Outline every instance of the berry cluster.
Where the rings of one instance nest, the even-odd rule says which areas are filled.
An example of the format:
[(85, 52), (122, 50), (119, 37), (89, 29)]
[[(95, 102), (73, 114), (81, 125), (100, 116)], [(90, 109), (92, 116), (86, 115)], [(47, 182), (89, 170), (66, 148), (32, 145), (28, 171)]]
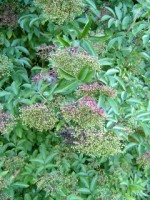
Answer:
[(50, 195), (61, 193), (64, 187), (68, 189), (68, 194), (76, 190), (77, 183), (78, 181), (76, 177), (69, 175), (66, 176), (61, 174), (62, 173), (55, 171), (57, 172), (55, 172), (41, 176), (37, 182), (37, 188), (40, 190), (44, 190), (47, 194), (48, 195), (52, 194)]
[(39, 81), (43, 81), (48, 83), (51, 84), (58, 82), (57, 81), (57, 76), (55, 72), (53, 71), (49, 71), (47, 72), (42, 72), (38, 74), (36, 74), (36, 75), (32, 77), (32, 81), (36, 84), (40, 83), (39, 82)]
[(0, 178), (0, 192), (5, 188), (6, 188), (7, 185), (6, 182), (5, 178)]
[(149, 169), (150, 163), (150, 153), (146, 152), (141, 156), (141, 157), (137, 159), (137, 163), (142, 167), (145, 169)]
[(3, 166), (5, 169), (6, 170), (10, 172), (10, 173), (14, 173), (17, 171), (15, 170), (20, 170), (24, 165), (24, 158), (19, 156), (8, 156), (10, 157), (5, 157), (1, 160), (3, 160)]
[(52, 54), (53, 50), (54, 52), (56, 47), (52, 45), (41, 45), (43, 46), (39, 46), (37, 49), (38, 51), (37, 56), (44, 60), (47, 60), (51, 52)]
[(13, 64), (12, 63), (7, 56), (6, 56), (2, 54), (0, 54), (0, 79), (4, 77), (5, 76), (9, 76), (10, 74), (11, 68)]
[(92, 130), (90, 129), (86, 130), (75, 128), (71, 128), (73, 129), (67, 129), (59, 133), (65, 140), (66, 144), (70, 144), (71, 146), (74, 150), (87, 155), (95, 157), (102, 157), (100, 156), (107, 157), (120, 153), (121, 153), (121, 148), (122, 146), (119, 138), (112, 134), (107, 134), (100, 130), (101, 131)]
[(20, 113), (20, 117), (24, 125), (31, 127), (29, 128), (34, 128), (41, 132), (50, 130), (54, 128), (57, 121), (57, 119), (52, 109), (48, 108), (45, 104), (41, 103), (29, 106), (23, 107), (25, 108), (20, 109), (21, 115)]
[(81, 48), (79, 47), (72, 47), (64, 50), (60, 50), (55, 52), (55, 53), (50, 56), (50, 62), (51, 60), (55, 63), (54, 64), (53, 68), (56, 73), (61, 77), (61, 69), (72, 75), (76, 77), (79, 73), (82, 68), (85, 67), (89, 67), (89, 69), (94, 70), (100, 70), (100, 64), (98, 59), (92, 56), (88, 55), (88, 53)]
[(12, 198), (8, 195), (2, 192), (0, 192), (0, 200), (12, 200)]
[(115, 97), (117, 92), (116, 91), (116, 90), (111, 88), (108, 86), (103, 85), (97, 82), (94, 83), (84, 84), (79, 87), (76, 93), (78, 94), (76, 95), (92, 95), (96, 94), (99, 95), (101, 93), (105, 95), (113, 98)]
[(97, 106), (96, 102), (95, 101), (92, 97), (88, 96), (86, 96), (80, 99), (75, 102), (71, 103), (66, 103), (66, 104), (61, 106), (61, 110), (66, 121), (69, 122), (71, 121), (82, 128), (86, 129), (98, 127), (100, 128), (103, 127), (103, 122), (106, 116), (104, 110)]
[(9, 3), (5, 2), (7, 3), (3, 3), (3, 5), (0, 5), (0, 13), (4, 13), (2, 14), (0, 14), (0, 24), (3, 26), (15, 27), (17, 24), (18, 20), (18, 16), (16, 12), (17, 9), (18, 11), (18, 4)]
[(66, 0), (68, 1), (60, 0), (35, 0), (35, 5), (39, 8), (43, 10), (43, 16), (47, 19), (45, 20), (49, 20), (57, 24), (62, 24), (66, 21), (73, 21), (75, 17), (81, 15), (82, 13), (83, 3), (82, 5), (82, 0)]
[(2, 134), (6, 134), (12, 131), (15, 125), (16, 125), (16, 121), (14, 116), (12, 114), (4, 112), (1, 110), (0, 111), (0, 131)]

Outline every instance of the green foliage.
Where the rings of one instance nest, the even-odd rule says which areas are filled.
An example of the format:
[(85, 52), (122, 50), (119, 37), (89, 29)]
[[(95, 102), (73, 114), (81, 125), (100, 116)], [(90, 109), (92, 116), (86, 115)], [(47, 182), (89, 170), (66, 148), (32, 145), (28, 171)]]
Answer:
[(150, 5), (148, 0), (140, 0), (136, 1), (130, 0), (123, 1), (115, 0), (104, 1), (100, 0), (67, 0), (54, 0), (21, 0), (16, 1), (0, 0), (0, 98), (0, 199), (29, 200), (114, 200), (144, 200), (149, 199), (150, 193), (150, 75), (150, 30), (149, 25)]

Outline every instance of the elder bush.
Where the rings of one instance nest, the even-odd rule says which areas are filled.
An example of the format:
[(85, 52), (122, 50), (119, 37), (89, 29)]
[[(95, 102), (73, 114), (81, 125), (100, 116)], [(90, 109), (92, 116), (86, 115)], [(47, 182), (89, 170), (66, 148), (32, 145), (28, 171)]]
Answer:
[(149, 21), (150, 5), (148, 0), (128, 1), (110, 0), (106, 1), (94, 0), (70, 1), (59, 0), (55, 1), (49, 0), (24, 0), (20, 1), (0, 0), (0, 54), (0, 199), (29, 200), (100, 200), (130, 200), (144, 200), (149, 199), (150, 193), (149, 187), (150, 183), (150, 80), (150, 54), (149, 50), (150, 44), (149, 36), (150, 30)]

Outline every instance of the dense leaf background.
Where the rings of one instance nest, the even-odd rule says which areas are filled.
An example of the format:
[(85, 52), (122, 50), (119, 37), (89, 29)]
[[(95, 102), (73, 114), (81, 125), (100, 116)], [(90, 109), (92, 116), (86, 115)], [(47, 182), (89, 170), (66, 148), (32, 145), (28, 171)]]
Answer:
[[(149, 0), (110, 0), (106, 1), (100, 0), (77, 0), (71, 1), (53, 0), (0, 0), (0, 134), (0, 200), (12, 199), (17, 200), (113, 200), (142, 200), (150, 199), (150, 4)], [(84, 95), (80, 89), (83, 85), (90, 85), (98, 83), (99, 91), (95, 94), (91, 94), (97, 104), (97, 109), (106, 112), (106, 116), (98, 129), (98, 119), (93, 117), (89, 120), (90, 114), (84, 109), (79, 109), (80, 116), (63, 115), (72, 106), (77, 107)], [(105, 133), (98, 139), (92, 140), (94, 136), (93, 128)], [(119, 151), (117, 144), (112, 146), (114, 138), (118, 139), (121, 145)], [(60, 7), (56, 4), (64, 6), (65, 11), (56, 12)], [(87, 147), (84, 143), (87, 137), (91, 138)], [(82, 52), (81, 59), (75, 60), (75, 55), (79, 56)], [(69, 2), (73, 3), (74, 7), (67, 7)], [(74, 129), (75, 138), (70, 134)], [(41, 110), (36, 112), (38, 105)], [(48, 124), (42, 124), (44, 119)], [(76, 140), (71, 145), (72, 140)], [(65, 111), (63, 106), (67, 107)]]

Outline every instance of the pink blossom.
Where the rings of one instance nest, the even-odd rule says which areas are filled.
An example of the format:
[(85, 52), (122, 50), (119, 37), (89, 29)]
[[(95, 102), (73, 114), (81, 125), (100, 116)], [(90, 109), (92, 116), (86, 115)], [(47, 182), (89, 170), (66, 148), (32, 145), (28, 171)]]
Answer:
[(86, 106), (90, 108), (94, 113), (98, 113), (100, 115), (104, 117), (106, 117), (105, 111), (101, 108), (97, 106), (96, 102), (92, 97), (88, 96), (84, 96), (84, 97), (78, 100), (77, 102), (78, 102), (80, 106)]

